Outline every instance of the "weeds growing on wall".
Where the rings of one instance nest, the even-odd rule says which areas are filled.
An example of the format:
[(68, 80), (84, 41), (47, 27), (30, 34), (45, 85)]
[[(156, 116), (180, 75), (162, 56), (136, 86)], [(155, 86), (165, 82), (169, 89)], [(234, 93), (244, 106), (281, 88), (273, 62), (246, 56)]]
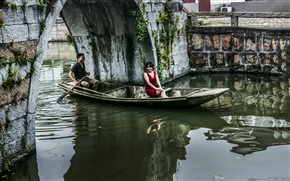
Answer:
[(71, 33), (66, 33), (65, 36), (66, 34), (66, 39), (68, 43), (68, 44), (72, 44), (73, 42), (73, 37), (69, 34)]
[(39, 4), (38, 6), (38, 10), (42, 12), (46, 9), (45, 8), (47, 9), (46, 13), (46, 17), (51, 11), (52, 13), (55, 9), (55, 6), (54, 6), (57, 1), (58, 0), (38, 0)]
[(16, 10), (17, 8), (17, 4), (14, 2), (10, 4), (11, 9)]
[(7, 89), (10, 88), (11, 88), (16, 84), (20, 84), (22, 80), (20, 75), (15, 69), (14, 71), (11, 65), (9, 65), (8, 74), (7, 78), (3, 80), (3, 82), (2, 86)]
[(3, 176), (2, 173), (5, 172), (10, 172), (10, 168), (13, 166), (9, 159), (8, 160), (7, 154), (4, 148), (4, 144), (6, 139), (7, 134), (6, 133), (6, 129), (7, 129), (5, 125), (1, 123), (0, 124), (0, 153), (2, 156), (2, 163), (1, 168), (2, 166), (2, 172), (0, 169), (0, 181)]
[(0, 28), (3, 27), (4, 23), (4, 19), (3, 14), (0, 8)]
[(140, 10), (132, 11), (132, 15), (134, 16), (136, 20), (135, 22), (136, 22), (137, 40), (139, 43), (146, 39), (148, 37), (148, 33), (147, 29), (149, 24), (147, 16), (145, 16), (146, 11), (146, 5), (141, 1), (143, 0), (139, 0), (138, 2)]
[(29, 63), (31, 63), (30, 75), (32, 75), (34, 72), (34, 67), (33, 65), (35, 61), (39, 56), (42, 53), (40, 52), (35, 52), (32, 57), (31, 55), (29, 58), (28, 54), (29, 53), (25, 50), (18, 49), (14, 47), (12, 42), (7, 48), (11, 52), (13, 53), (14, 57), (13, 59), (7, 60), (6, 57), (4, 57), (0, 55), (0, 67), (3, 66), (7, 65), (9, 66), (7, 78), (3, 79), (3, 83), (2, 86), (6, 89), (13, 87), (13, 85), (18, 84), (20, 84), (22, 80), (20, 73), (15, 70), (13, 70), (13, 64), (19, 65), (21, 66), (26, 65)]
[(40, 36), (42, 34), (45, 29), (46, 25), (45, 19), (42, 19), (42, 17), (39, 21), (40, 29), (39, 27)]
[(1, 0), (0, 3), (0, 9), (2, 9), (9, 6), (9, 2), (6, 0)]
[(171, 66), (173, 62), (172, 59), (172, 51), (173, 43), (176, 41), (178, 33), (178, 26), (179, 18), (175, 18), (174, 15), (173, 11), (171, 7), (168, 3), (165, 3), (165, 10), (162, 12), (160, 12), (160, 17), (156, 19), (158, 27), (159, 25), (159, 30), (155, 30), (151, 32), (155, 40), (155, 45), (157, 50), (158, 64), (158, 73), (161, 80), (165, 79), (164, 78), (164, 70), (168, 70)]
[(53, 5), (58, 1), (56, 0), (47, 0), (47, 10), (48, 8), (47, 13), (48, 16), (48, 13), (53, 12), (55, 10), (55, 6)]
[(24, 0), (22, 5), (21, 8), (23, 11), (26, 11), (28, 0)]

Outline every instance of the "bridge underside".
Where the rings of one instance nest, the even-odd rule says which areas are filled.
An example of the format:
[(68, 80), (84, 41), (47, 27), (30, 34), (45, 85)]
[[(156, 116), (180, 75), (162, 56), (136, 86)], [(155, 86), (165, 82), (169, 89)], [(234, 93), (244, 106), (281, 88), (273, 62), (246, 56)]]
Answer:
[[(141, 44), (137, 44), (136, 37), (136, 31), (135, 18), (132, 14), (132, 12), (138, 10), (138, 6), (134, 0), (118, 1), (112, 1), (94, 0), (88, 1), (68, 0), (62, 9), (61, 14), (68, 28), (77, 52), (85, 53), (86, 57), (86, 68), (91, 72), (93, 77), (97, 78), (103, 81), (122, 82), (133, 82), (137, 83), (142, 81), (142, 75), (144, 62), (149, 60), (153, 61), (154, 59), (151, 42), (149, 38)], [(136, 55), (137, 50), (143, 53), (142, 57), (147, 57), (142, 59)]]

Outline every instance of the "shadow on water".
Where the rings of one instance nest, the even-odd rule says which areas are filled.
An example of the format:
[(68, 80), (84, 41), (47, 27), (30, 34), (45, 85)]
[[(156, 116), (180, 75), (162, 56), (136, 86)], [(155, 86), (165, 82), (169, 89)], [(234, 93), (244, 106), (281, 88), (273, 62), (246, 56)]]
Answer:
[[(71, 160), (71, 166), (64, 176), (65, 180), (80, 180), (83, 178), (90, 180), (145, 180), (148, 176), (148, 162), (150, 162), (153, 148), (155, 148), (154, 140), (148, 138), (153, 132), (158, 133), (162, 130), (162, 137), (160, 133), (157, 141), (168, 141), (177, 143), (178, 147), (171, 151), (166, 147), (161, 148), (166, 152), (175, 152), (185, 148), (177, 137), (185, 138), (188, 131), (200, 127), (209, 127), (215, 130), (222, 128), (226, 124), (224, 120), (216, 116), (208, 110), (202, 108), (186, 110), (163, 110), (132, 108), (118, 106), (114, 106), (107, 104), (97, 104), (93, 103), (78, 109), (80, 120), (76, 120), (76, 125), (77, 135), (75, 139), (75, 144), (74, 148), (75, 152)], [(89, 167), (81, 167), (78, 165), (85, 165), (90, 162)], [(210, 124), (210, 120), (215, 123)], [(188, 130), (182, 128), (191, 128)], [(171, 172), (171, 177), (174, 175)], [(156, 124), (157, 128), (154, 128)], [(165, 155), (166, 157), (171, 155)]]
[[(184, 87), (230, 87), (230, 92), (200, 107), (180, 110), (130, 107), (100, 103), (77, 97), (67, 96), (60, 105), (55, 102), (62, 93), (57, 87), (57, 83), (67, 80), (67, 74), (70, 63), (57, 62), (53, 65), (49, 63), (43, 65), (43, 71), (39, 93), (36, 126), (36, 153), (20, 166), (10, 180), (16, 180), (20, 178), (28, 180), (124, 180), (164, 180), (168, 181), (173, 180), (289, 180), (289, 151), (290, 135), (289, 114), (286, 110), (288, 105), (289, 89), (288, 79), (249, 76), (245, 75), (192, 75), (186, 76), (167, 86)], [(54, 76), (51, 76), (52, 68)], [(32, 167), (37, 169), (27, 169)]]

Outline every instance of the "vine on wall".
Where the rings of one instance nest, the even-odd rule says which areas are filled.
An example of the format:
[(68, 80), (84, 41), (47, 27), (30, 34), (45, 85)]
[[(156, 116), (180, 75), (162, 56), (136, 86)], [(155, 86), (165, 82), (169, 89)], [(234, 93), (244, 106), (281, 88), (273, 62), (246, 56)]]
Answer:
[[(155, 19), (158, 26), (158, 30), (152, 30), (152, 34), (154, 39), (157, 53), (158, 65), (158, 71), (159, 77), (162, 81), (164, 78), (164, 71), (169, 70), (173, 62), (172, 57), (172, 50), (173, 44), (176, 40), (178, 36), (178, 28), (179, 18), (175, 18), (172, 8), (170, 3), (166, 2), (164, 5), (164, 10), (159, 12), (160, 14), (159, 18)], [(141, 11), (136, 11), (132, 12), (136, 19), (137, 39), (139, 43), (148, 38), (148, 34), (147, 30), (149, 23), (146, 13), (146, 5), (140, 0), (139, 1), (139, 7)]]
[(158, 73), (161, 80), (165, 79), (164, 74), (164, 70), (168, 70), (171, 66), (173, 62), (172, 59), (172, 47), (178, 36), (178, 28), (179, 18), (174, 18), (174, 13), (171, 7), (168, 3), (168, 2), (163, 5), (165, 6), (164, 11), (160, 12), (160, 17), (156, 19), (158, 27), (159, 25), (159, 30), (156, 30), (152, 31), (153, 36), (155, 40), (155, 44), (157, 52), (158, 64)]
[(136, 26), (137, 40), (139, 43), (143, 41), (148, 37), (148, 33), (147, 28), (149, 24), (149, 22), (146, 13), (146, 5), (141, 1), (143, 0), (139, 0), (138, 3), (140, 10), (132, 11), (132, 15), (135, 17), (136, 21), (135, 20)]

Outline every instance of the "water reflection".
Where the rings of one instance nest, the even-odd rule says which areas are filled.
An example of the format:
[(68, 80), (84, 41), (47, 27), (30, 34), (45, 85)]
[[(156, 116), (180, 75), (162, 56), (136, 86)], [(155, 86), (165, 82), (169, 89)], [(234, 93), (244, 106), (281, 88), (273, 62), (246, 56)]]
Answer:
[(153, 146), (153, 152), (149, 159), (148, 164), (148, 174), (146, 180), (150, 181), (157, 180), (166, 180), (168, 181), (173, 180), (173, 176), (176, 172), (178, 160), (186, 160), (186, 151), (185, 147), (189, 142), (190, 138), (186, 136), (191, 128), (191, 125), (182, 124), (174, 122), (162, 122), (158, 120), (153, 120), (148, 129), (147, 127), (147, 132), (150, 136)]
[[(190, 129), (197, 129), (202, 126), (212, 126), (215, 131), (226, 125), (225, 121), (206, 109), (199, 108), (186, 110), (162, 110), (134, 108), (130, 108), (107, 104), (96, 104), (87, 100), (85, 104), (82, 100), (75, 98), (83, 106), (78, 108), (76, 113), (75, 128), (76, 136), (74, 140), (74, 147), (75, 153), (72, 158), (70, 167), (64, 176), (64, 180), (80, 180), (85, 177), (88, 180), (151, 180), (155, 178), (161, 179), (162, 178), (166, 180), (173, 177), (176, 169), (177, 159), (184, 159), (186, 154), (185, 147), (189, 140), (185, 135)], [(210, 125), (210, 120), (216, 122)], [(87, 165), (86, 167), (79, 165)]]
[[(290, 118), (286, 108), (290, 106), (290, 88), (290, 77), (271, 77), (255, 75), (235, 75), (223, 74), (221, 75), (211, 75), (193, 76), (189, 76), (190, 80), (190, 86), (193, 87), (199, 86), (204, 87), (229, 87), (230, 89), (229, 94), (226, 94), (223, 99), (225, 107), (227, 107), (230, 109), (226, 109), (226, 115), (237, 115), (237, 113), (244, 115), (246, 114), (251, 115), (267, 115), (279, 117), (285, 117), (287, 121)], [(206, 105), (210, 106), (217, 105), (216, 103), (211, 102)]]
[[(154, 180), (272, 180), (289, 180), (289, 128), (290, 117), (289, 106), (289, 79), (281, 77), (262, 77), (251, 75), (231, 75), (227, 74), (195, 75), (186, 76), (167, 86), (184, 87), (230, 87), (230, 92), (197, 108), (178, 110), (127, 107), (95, 102), (91, 100), (67, 96), (60, 105), (56, 103), (57, 98), (62, 94), (62, 90), (57, 88), (57, 84), (68, 79), (67, 75), (71, 62), (44, 62), (39, 94), (36, 125), (37, 145), (37, 154), (32, 157), (33, 162), (24, 162), (25, 167), (21, 167), (10, 180), (19, 180), (19, 178), (38, 178), (42, 180)], [(33, 165), (37, 164), (38, 172), (23, 169)]]
[(262, 151), (266, 149), (270, 146), (274, 146), (285, 145), (290, 144), (290, 123), (280, 119), (275, 119), (272, 117), (250, 116), (232, 116), (223, 118), (229, 123), (229, 126), (225, 127), (218, 131), (209, 130), (205, 135), (208, 137), (208, 140), (226, 140), (230, 143), (237, 144), (238, 146), (233, 147), (231, 151), (240, 154), (244, 155), (253, 153), (258, 151)]

